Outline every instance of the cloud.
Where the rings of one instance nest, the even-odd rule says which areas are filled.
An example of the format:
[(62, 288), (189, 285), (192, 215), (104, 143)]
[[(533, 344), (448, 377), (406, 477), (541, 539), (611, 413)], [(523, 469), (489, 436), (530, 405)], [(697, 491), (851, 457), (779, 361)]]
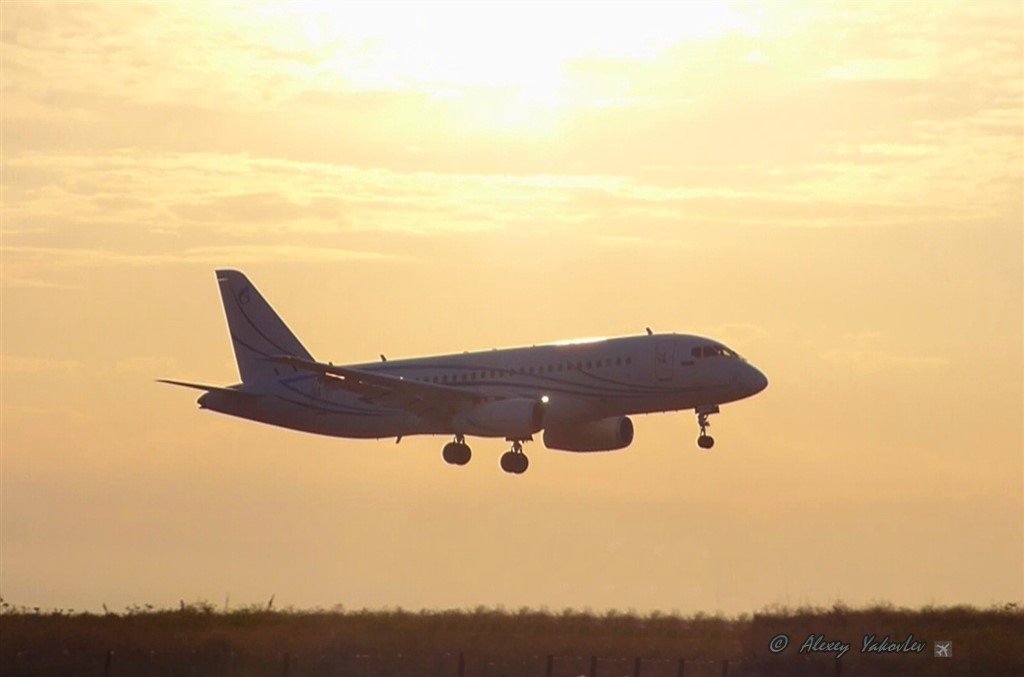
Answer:
[(107, 250), (48, 247), (25, 247), (13, 246), (0, 248), (0, 252), (15, 259), (51, 260), (55, 267), (85, 267), (119, 265), (137, 266), (194, 264), (215, 265), (225, 262), (246, 263), (276, 262), (335, 261), (391, 261), (402, 260), (401, 256), (343, 249), (286, 245), (238, 245), (188, 248), (179, 252), (157, 253), (138, 253)]
[[(230, 267), (261, 263), (280, 263), (399, 262), (409, 259), (403, 255), (351, 250), (341, 248), (293, 245), (237, 245), (197, 247), (161, 253), (155, 253), (79, 248), (15, 246), (0, 247), (0, 286), (11, 288), (44, 288), (73, 286), (74, 282), (65, 277), (67, 273), (84, 268), (198, 265), (210, 267)], [(52, 275), (62, 276), (55, 280)]]
[(821, 359), (834, 365), (862, 372), (876, 372), (888, 370), (913, 370), (938, 369), (946, 367), (949, 363), (949, 359), (932, 356), (890, 352), (883, 349), (835, 348), (818, 353)]
[[(554, 237), (625, 250), (656, 241), (682, 248), (690, 232), (726, 227), (809, 227), (970, 226), (1019, 220), (1022, 200), (1021, 50), (1015, 13), (996, 7), (938, 6), (925, 13), (897, 8), (775, 7), (727, 10), (729, 30), (691, 33), (676, 27), (655, 27), (659, 47), (640, 56), (616, 47), (561, 53), (558, 103), (524, 109), (514, 88), (463, 81), (440, 92), (421, 78), (390, 78), (384, 58), (396, 45), (369, 46), (357, 39), (358, 28), (332, 20), (304, 24), (274, 6), (212, 10), (184, 5), (17, 5), (4, 7), (2, 225), (10, 269), (32, 259), (32, 267), (2, 272), (6, 286), (51, 286), (47, 261), (25, 248), (53, 249), (58, 267), (85, 250), (105, 264), (208, 262), (222, 255), (267, 261), (253, 246), (272, 247), (283, 260), (346, 260), (380, 234), (432, 237), (488, 232)], [(375, 74), (390, 82), (387, 87), (364, 87)], [(509, 127), (507, 108), (527, 113)], [(169, 49), (186, 44), (178, 59), (165, 59)], [(545, 116), (544, 124), (529, 125), (532, 114)]]
[(114, 366), (114, 372), (131, 376), (151, 376), (155, 374), (173, 373), (179, 367), (179, 362), (175, 359), (168, 357), (135, 357), (133, 358), (125, 358), (117, 361)]
[(642, 248), (647, 249), (670, 250), (676, 254), (681, 250), (694, 250), (698, 247), (695, 243), (677, 239), (673, 240), (656, 237), (645, 237), (633, 235), (600, 235), (595, 239), (599, 245), (616, 249), (631, 249)]
[(49, 373), (73, 374), (82, 371), (85, 367), (84, 363), (74, 360), (8, 355), (0, 355), (0, 371), (10, 374), (26, 374), (31, 375)]
[(770, 334), (764, 327), (755, 324), (739, 323), (727, 323), (714, 328), (710, 333), (714, 336), (721, 337), (725, 342), (734, 346), (743, 345), (747, 345), (764, 340)]
[(186, 220), (205, 224), (231, 222), (237, 222), (249, 225), (278, 224), (310, 218), (335, 226), (344, 224), (343, 210), (344, 200), (340, 198), (327, 197), (315, 198), (307, 202), (292, 200), (281, 195), (267, 192), (257, 193), (250, 192), (232, 195), (214, 196), (199, 202), (175, 204), (169, 206), (170, 211)]
[(949, 360), (943, 357), (910, 353), (891, 347), (890, 332), (875, 329), (846, 332), (834, 342), (835, 347), (818, 351), (818, 358), (836, 366), (864, 373), (871, 373), (889, 370), (927, 370), (940, 369), (949, 365)]

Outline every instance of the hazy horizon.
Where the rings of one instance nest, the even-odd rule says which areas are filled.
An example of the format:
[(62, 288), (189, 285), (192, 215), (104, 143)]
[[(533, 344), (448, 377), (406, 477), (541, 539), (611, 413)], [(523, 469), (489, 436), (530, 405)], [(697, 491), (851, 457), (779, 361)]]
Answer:
[[(275, 597), (275, 606), (420, 609), (484, 606), (746, 612), (768, 605), (1024, 603), (1024, 97), (1024, 10), (1019, 3), (578, 5), (80, 4), (3, 3), (0, 7), (0, 190), (0, 593), (9, 603), (81, 609), (200, 600), (241, 606)], [(441, 461), (442, 436), (365, 441), (309, 436), (197, 410), (195, 393), (154, 383), (160, 377), (221, 384), (238, 381), (213, 272), (218, 266), (243, 269), (317, 359), (346, 363), (550, 342), (561, 339), (676, 331), (719, 338), (766, 372), (769, 388), (712, 418), (715, 450), (700, 452), (693, 412), (635, 417), (636, 439), (626, 451), (578, 456), (529, 443), (530, 472), (511, 478), (498, 468), (503, 441), (475, 439), (472, 463), (456, 469)]]

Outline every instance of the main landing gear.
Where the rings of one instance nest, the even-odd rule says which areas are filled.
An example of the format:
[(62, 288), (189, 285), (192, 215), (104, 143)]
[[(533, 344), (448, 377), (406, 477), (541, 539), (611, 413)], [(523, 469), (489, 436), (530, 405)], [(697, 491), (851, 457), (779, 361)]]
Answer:
[(716, 404), (709, 406), (700, 406), (695, 408), (698, 424), (700, 428), (700, 435), (697, 440), (698, 446), (703, 449), (708, 450), (714, 446), (714, 438), (707, 434), (707, 429), (710, 425), (708, 418), (709, 415), (719, 413), (720, 409)]
[(471, 448), (465, 443), (463, 434), (456, 434), (454, 441), (448, 443), (444, 446), (442, 455), (444, 460), (450, 464), (462, 466), (467, 464), (471, 458)]
[[(529, 463), (527, 456), (523, 453), (522, 440), (512, 440), (512, 446), (510, 450), (502, 455), (500, 459), (501, 468), (507, 473), (516, 474), (522, 474), (527, 470)], [(471, 449), (465, 442), (463, 435), (457, 434), (452, 442), (447, 443), (443, 448), (442, 457), (449, 464), (461, 466), (465, 465), (471, 460)]]
[(527, 470), (529, 463), (528, 457), (523, 453), (521, 440), (512, 440), (512, 447), (510, 451), (506, 452), (501, 456), (500, 461), (501, 469), (508, 473), (515, 474), (522, 474)]

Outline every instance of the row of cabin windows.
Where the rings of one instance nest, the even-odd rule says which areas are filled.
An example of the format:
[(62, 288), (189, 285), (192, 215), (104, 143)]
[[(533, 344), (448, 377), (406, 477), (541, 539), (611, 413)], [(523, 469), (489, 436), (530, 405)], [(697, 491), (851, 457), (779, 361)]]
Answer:
[(631, 357), (620, 358), (609, 358), (565, 363), (551, 364), (544, 366), (519, 367), (518, 370), (508, 370), (504, 369), (477, 371), (455, 375), (444, 375), (418, 379), (435, 383), (449, 383), (473, 381), (488, 378), (498, 378), (518, 374), (539, 374), (578, 370), (610, 367), (614, 366), (631, 365)]
[(720, 356), (732, 358), (739, 358), (738, 354), (723, 346), (706, 345), (692, 348), (691, 355), (696, 358), (707, 357)]

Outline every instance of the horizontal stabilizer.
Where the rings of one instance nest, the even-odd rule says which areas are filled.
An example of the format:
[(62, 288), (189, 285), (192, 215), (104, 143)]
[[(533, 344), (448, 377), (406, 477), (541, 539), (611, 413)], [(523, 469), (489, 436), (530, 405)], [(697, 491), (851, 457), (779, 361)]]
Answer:
[(166, 379), (156, 379), (157, 382), (205, 391), (206, 392), (221, 392), (243, 396), (258, 397), (260, 394), (245, 391), (234, 388), (209, 385)]

